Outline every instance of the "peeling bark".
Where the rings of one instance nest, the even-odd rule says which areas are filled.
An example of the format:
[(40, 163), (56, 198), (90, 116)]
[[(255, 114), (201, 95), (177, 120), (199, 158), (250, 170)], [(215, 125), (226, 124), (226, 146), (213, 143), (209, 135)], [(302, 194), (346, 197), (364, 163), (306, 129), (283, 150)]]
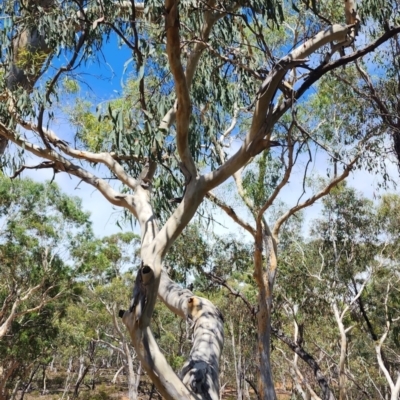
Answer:
[(168, 399), (219, 399), (219, 363), (223, 345), (223, 318), (220, 312), (211, 302), (206, 299), (195, 296), (187, 289), (183, 289), (168, 278), (167, 274), (162, 272), (159, 290), (159, 297), (170, 309), (183, 318), (187, 318), (193, 322), (193, 346), (188, 359), (179, 375), (181, 379), (174, 373), (159, 350), (150, 330), (147, 326), (143, 331), (139, 327), (139, 322), (135, 321), (133, 312), (126, 311), (123, 315), (123, 320), (128, 329), (144, 368), (150, 376), (161, 394)]

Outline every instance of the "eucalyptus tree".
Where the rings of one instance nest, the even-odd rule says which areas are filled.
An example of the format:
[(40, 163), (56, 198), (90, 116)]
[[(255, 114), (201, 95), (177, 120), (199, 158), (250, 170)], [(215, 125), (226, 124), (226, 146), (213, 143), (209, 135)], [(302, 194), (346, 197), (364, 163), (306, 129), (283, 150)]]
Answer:
[[(0, 123), (1, 149), (10, 141), (10, 151), (4, 152), (3, 167), (7, 168), (7, 160), (15, 161), (13, 147), (44, 160), (36, 165), (21, 165), (16, 174), (28, 167), (46, 168), (75, 177), (99, 190), (112, 205), (122, 207), (139, 222), (141, 233), (141, 267), (137, 276), (131, 304), (123, 319), (142, 365), (162, 395), (168, 399), (219, 398), (219, 361), (223, 344), (223, 317), (210, 301), (198, 297), (171, 281), (163, 269), (163, 260), (172, 244), (192, 218), (205, 198), (209, 197), (254, 237), (255, 278), (258, 289), (258, 395), (264, 399), (275, 399), (269, 356), (272, 292), (277, 266), (277, 242), (280, 228), (294, 214), (326, 194), (366, 159), (375, 159), (386, 131), (372, 118), (362, 125), (355, 115), (340, 114), (352, 131), (344, 135), (338, 119), (326, 120), (321, 130), (315, 121), (296, 119), (297, 107), (312, 85), (328, 75), (325, 99), (335, 117), (334, 86), (328, 89), (336, 70), (377, 51), (400, 32), (395, 13), (396, 2), (365, 1), (360, 3), (360, 19), (354, 1), (326, 1), (322, 2), (294, 1), (290, 4), (277, 1), (232, 1), (227, 4), (214, 1), (174, 1), (137, 3), (117, 0), (87, 1), (28, 0), (2, 2), (2, 64), (5, 72), (1, 88)], [(71, 129), (63, 134), (57, 125), (61, 105), (67, 101), (61, 82), (70, 89), (76, 85), (71, 80), (82, 79), (84, 72), (93, 71), (92, 60), (101, 60), (108, 38), (116, 37), (131, 53), (134, 82), (122, 98), (99, 103), (96, 112), (84, 102), (76, 100), (79, 94), (69, 93), (80, 108), (71, 113)], [(315, 146), (326, 151), (335, 168), (327, 186), (282, 214), (271, 230), (263, 215), (289, 180), (299, 154), (305, 149), (310, 154)], [(150, 323), (157, 295), (176, 315), (193, 320), (193, 348), (178, 378), (166, 361), (151, 332)], [(265, 167), (264, 180), (271, 186), (256, 202), (250, 202), (242, 189), (240, 171), (260, 153), (272, 155), (281, 175)], [(254, 226), (246, 222), (212, 191), (233, 176), (255, 220)], [(303, 115), (320, 117), (315, 101)], [(116, 179), (122, 185), (118, 191), (107, 178)], [(330, 130), (331, 121), (336, 122), (334, 135)], [(301, 176), (307, 175), (307, 166)]]
[[(67, 257), (78, 235), (86, 236), (91, 233), (90, 228), (89, 215), (80, 210), (80, 204), (78, 199), (70, 198), (61, 192), (55, 184), (39, 184), (29, 180), (23, 180), (13, 183), (6, 177), (0, 176), (0, 214), (2, 225), (0, 232), (1, 278), (1, 285), (0, 340), (7, 334), (13, 322), (24, 315), (39, 311), (47, 304), (65, 295), (72, 282), (74, 271), (62, 260)], [(75, 230), (76, 234), (71, 233)]]
[(6, 399), (11, 381), (18, 386), (19, 379), (25, 379), (37, 365), (51, 355), (53, 342), (58, 333), (56, 321), (65, 312), (66, 304), (79, 290), (75, 283), (76, 271), (64, 260), (69, 258), (77, 239), (91, 235), (89, 215), (81, 210), (79, 200), (63, 194), (56, 184), (40, 184), (26, 179), (13, 182), (2, 174), (0, 178), (0, 357), (0, 399)]
[[(123, 233), (95, 240), (91, 239), (81, 243), (73, 255), (82, 272), (86, 273), (85, 284), (87, 288), (83, 296), (83, 303), (72, 306), (70, 319), (67, 323), (72, 340), (75, 335), (74, 328), (74, 315), (81, 315), (80, 327), (83, 331), (83, 343), (99, 347), (106, 347), (116, 354), (122, 365), (118, 365), (113, 378), (114, 384), (120, 372), (124, 371), (127, 378), (128, 388), (128, 399), (133, 400), (138, 397), (138, 388), (140, 380), (140, 364), (136, 360), (136, 354), (129, 344), (129, 339), (118, 317), (118, 310), (123, 304), (133, 283), (132, 276), (132, 265), (138, 265), (136, 258), (137, 254), (134, 250), (140, 243), (140, 238), (132, 233)], [(78, 394), (79, 385), (91, 368), (96, 369), (93, 356), (79, 374), (75, 388), (75, 394)], [(86, 312), (92, 314), (90, 325), (85, 319)], [(84, 310), (82, 315), (82, 306)]]
[[(396, 292), (399, 263), (397, 242), (399, 229), (392, 230), (397, 222), (399, 199), (397, 195), (385, 195), (375, 204), (347, 185), (342, 184), (323, 199), (323, 207), (317, 219), (313, 220), (311, 235), (306, 241), (293, 235), (286, 243), (286, 248), (281, 250), (279, 286), (276, 291), (274, 315), (280, 329), (276, 335), (292, 349), (303, 348), (310, 354), (319, 354), (318, 363), (332, 391), (339, 399), (380, 398), (397, 398), (400, 384), (397, 378), (399, 346), (397, 337), (399, 308)], [(318, 393), (313, 378), (308, 375), (306, 366), (292, 359), (284, 349), (279, 349), (284, 355), (283, 362), (294, 366), (296, 370), (295, 381), (303, 392)]]

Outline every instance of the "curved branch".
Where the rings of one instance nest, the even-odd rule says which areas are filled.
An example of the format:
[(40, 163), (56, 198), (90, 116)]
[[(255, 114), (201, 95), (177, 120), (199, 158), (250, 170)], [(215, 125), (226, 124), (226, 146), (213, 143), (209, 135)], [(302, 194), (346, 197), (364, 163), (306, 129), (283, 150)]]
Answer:
[(154, 242), (154, 252), (162, 259), (170, 247), (178, 236), (191, 220), (197, 209), (203, 200), (206, 194), (205, 184), (204, 179), (200, 178), (192, 179), (186, 187), (185, 194), (181, 202), (173, 213), (169, 218), (157, 235)]
[[(206, 47), (204, 44), (209, 38), (212, 28), (216, 22), (226, 14), (225, 12), (217, 12), (211, 8), (204, 11), (204, 23), (200, 35), (201, 42), (196, 44), (191, 52), (187, 62), (185, 71), (187, 86), (190, 90), (194, 75), (203, 52)], [(163, 130), (167, 131), (171, 125), (175, 122), (177, 107), (177, 103), (175, 102), (174, 106), (168, 111), (162, 119), (159, 127)], [(239, 4), (235, 3), (231, 8), (233, 10), (237, 8)], [(210, 0), (211, 4), (214, 0)]]
[(190, 152), (188, 142), (189, 128), (189, 124), (191, 112), (191, 103), (188, 86), (185, 74), (182, 66), (180, 57), (181, 53), (180, 48), (179, 23), (178, 0), (166, 0), (165, 6), (166, 10), (167, 51), (171, 71), (174, 78), (177, 98), (176, 125), (177, 132), (176, 137), (176, 142), (179, 155), (183, 164), (189, 173), (191, 177), (196, 176), (196, 168)]
[[(67, 155), (77, 159), (82, 159), (92, 163), (99, 163), (103, 164), (109, 168), (121, 182), (125, 184), (132, 189), (135, 190), (139, 184), (137, 180), (127, 174), (124, 169), (109, 152), (95, 153), (87, 151), (78, 150), (69, 146), (66, 142), (62, 140), (50, 129), (41, 128), (44, 135), (48, 141)], [(39, 133), (39, 127), (33, 124), (24, 122), (20, 124), (26, 129), (29, 129), (35, 132)]]
[(116, 191), (104, 180), (97, 177), (93, 174), (74, 164), (53, 150), (47, 148), (45, 149), (31, 143), (21, 138), (21, 136), (8, 129), (4, 124), (0, 122), (0, 135), (37, 156), (54, 162), (57, 170), (66, 172), (79, 178), (99, 190), (110, 203), (114, 205), (127, 208), (130, 211), (137, 217), (137, 211), (131, 195), (123, 194)]
[(188, 359), (181, 372), (182, 380), (177, 376), (169, 365), (160, 351), (148, 326), (143, 329), (139, 328), (133, 312), (126, 311), (122, 313), (123, 321), (129, 331), (132, 341), (144, 368), (161, 393), (166, 399), (219, 400), (219, 385), (218, 381), (219, 363), (223, 345), (223, 318), (218, 309), (208, 300), (195, 296), (187, 289), (182, 288), (168, 278), (167, 274), (163, 271), (161, 275), (161, 281), (159, 287), (159, 297), (173, 312), (183, 318), (192, 320), (194, 329), (192, 349)]
[(167, 306), (173, 312), (183, 318), (192, 321), (193, 333), (193, 343), (189, 358), (183, 367), (180, 374), (183, 382), (187, 387), (191, 387), (202, 398), (215, 400), (219, 400), (219, 363), (223, 345), (224, 338), (223, 317), (220, 311), (208, 300), (194, 295), (189, 289), (184, 289), (174, 282), (170, 280), (165, 271), (162, 271), (159, 293), (159, 297)]
[(131, 312), (125, 311), (122, 317), (125, 324), (130, 334), (132, 342), (143, 367), (163, 397), (168, 400), (174, 400), (178, 399), (187, 400), (198, 400), (199, 398), (191, 393), (177, 376), (170, 366), (156, 343), (149, 327), (142, 330), (137, 327)]
[(343, 41), (346, 39), (350, 26), (333, 25), (319, 33), (304, 43), (299, 46), (277, 63), (261, 86), (257, 94), (251, 127), (242, 146), (226, 163), (216, 170), (205, 175), (205, 179), (207, 183), (207, 190), (210, 190), (222, 183), (232, 175), (255, 155), (272, 145), (270, 141), (270, 132), (274, 124), (277, 120), (293, 103), (292, 99), (288, 100), (274, 112), (270, 111), (271, 103), (279, 86), (287, 71), (297, 65), (304, 63), (306, 58), (320, 48), (329, 43), (335, 41)]
[(393, 37), (400, 33), (400, 25), (389, 29), (379, 38), (370, 44), (359, 50), (347, 56), (342, 57), (335, 61), (333, 61), (327, 64), (322, 64), (311, 72), (306, 80), (296, 92), (294, 97), (283, 102), (275, 113), (280, 116), (293, 104), (309, 89), (311, 85), (318, 81), (325, 74), (337, 68), (348, 64), (370, 53)]

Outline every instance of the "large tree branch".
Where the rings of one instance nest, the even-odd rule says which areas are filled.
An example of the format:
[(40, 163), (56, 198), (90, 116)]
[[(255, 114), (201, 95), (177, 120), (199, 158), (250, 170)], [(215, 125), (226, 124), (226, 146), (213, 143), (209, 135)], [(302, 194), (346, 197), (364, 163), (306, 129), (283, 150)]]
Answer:
[(177, 98), (176, 125), (177, 134), (176, 135), (176, 142), (179, 155), (184, 166), (191, 177), (195, 177), (197, 173), (195, 165), (189, 149), (188, 141), (189, 129), (189, 124), (191, 112), (191, 102), (189, 94), (189, 90), (185, 74), (181, 62), (181, 58), (179, 28), (179, 21), (178, 0), (166, 0), (165, 6), (166, 10), (167, 53), (170, 67), (175, 83), (175, 90)]
[(221, 313), (211, 302), (206, 299), (195, 296), (187, 289), (183, 289), (178, 285), (168, 278), (167, 274), (163, 271), (161, 277), (159, 293), (159, 297), (167, 306), (172, 311), (183, 318), (187, 318), (192, 321), (194, 330), (193, 335), (193, 343), (189, 358), (185, 364), (180, 374), (187, 387), (190, 387), (204, 399), (208, 398), (218, 400), (219, 398), (219, 362), (223, 346), (223, 318)]
[(155, 248), (154, 246), (155, 254), (161, 259), (163, 258), (170, 247), (178, 236), (191, 220), (197, 209), (203, 200), (206, 193), (204, 181), (201, 177), (194, 179), (192, 178), (186, 188), (185, 194), (181, 202), (158, 233), (154, 242)]
[(98, 189), (110, 203), (117, 206), (124, 207), (131, 211), (135, 215), (137, 216), (135, 204), (133, 203), (131, 195), (123, 194), (116, 191), (104, 180), (97, 177), (93, 174), (74, 164), (52, 149), (42, 148), (25, 140), (18, 134), (7, 128), (4, 124), (0, 122), (0, 135), (11, 141), (20, 147), (25, 149), (38, 157), (55, 162), (55, 166), (59, 171), (63, 171), (75, 176)]
[(14, 302), (9, 314), (5, 321), (0, 326), (0, 339), (2, 339), (6, 334), (11, 325), (12, 322), (15, 318), (16, 311), (20, 303), (20, 302), (17, 298)]
[[(219, 400), (218, 378), (219, 362), (223, 344), (223, 329), (221, 313), (207, 300), (194, 296), (188, 289), (183, 289), (168, 278), (164, 271), (161, 276), (161, 281), (158, 292), (159, 296), (172, 311), (183, 318), (190, 318), (194, 324), (193, 346), (188, 360), (181, 373), (183, 381), (178, 378), (166, 361), (159, 349), (148, 327), (141, 328), (134, 317), (134, 313), (127, 311), (122, 315), (124, 323), (127, 327), (136, 350), (143, 366), (163, 396), (168, 399), (205, 399)], [(186, 388), (191, 388), (197, 395), (192, 392)]]
[(18, 291), (13, 288), (12, 288), (10, 293), (6, 296), (3, 302), (2, 307), (0, 310), (0, 322), (2, 321), (6, 312), (9, 308), (10, 306), (18, 295)]
[(293, 104), (316, 82), (325, 74), (337, 68), (348, 64), (372, 52), (381, 45), (400, 33), (400, 26), (395, 26), (387, 30), (383, 35), (373, 42), (361, 49), (352, 53), (352, 54), (342, 57), (337, 60), (322, 64), (311, 72), (300, 88), (296, 91), (294, 96), (282, 103), (274, 113), (275, 114), (280, 116)]
[[(82, 159), (92, 163), (100, 163), (108, 167), (109, 169), (122, 183), (135, 190), (139, 184), (139, 181), (128, 175), (125, 171), (121, 164), (119, 164), (115, 158), (108, 152), (95, 153), (76, 149), (70, 146), (56, 135), (55, 132), (49, 129), (42, 128), (43, 134), (49, 142), (62, 151), (63, 153), (76, 159)], [(39, 127), (30, 123), (22, 122), (21, 124), (25, 129), (29, 129), (35, 132), (39, 133)]]
[[(263, 150), (271, 146), (270, 141), (270, 131), (277, 119), (276, 112), (272, 113), (271, 107), (271, 103), (279, 86), (287, 71), (295, 66), (305, 62), (305, 58), (328, 43), (335, 41), (344, 41), (350, 28), (346, 26), (336, 25), (332, 26), (319, 33), (295, 49), (276, 64), (258, 91), (251, 125), (250, 129), (242, 146), (226, 163), (216, 170), (205, 175), (208, 191), (219, 185), (232, 175), (248, 161), (254, 156)], [(285, 111), (288, 109), (288, 104), (286, 104)]]
[[(216, 22), (225, 15), (225, 12), (217, 12), (211, 7), (215, 2), (214, 0), (210, 0), (204, 12), (204, 22), (200, 34), (201, 43), (196, 43), (188, 58), (185, 70), (186, 80), (188, 89), (190, 90), (194, 76), (202, 54), (206, 47), (204, 43), (208, 41), (212, 28)], [(177, 107), (177, 103), (175, 102), (174, 106), (168, 111), (162, 119), (160, 125), (160, 129), (168, 131), (169, 127), (175, 122)], [(235, 10), (239, 5), (235, 3), (231, 6), (231, 10)]]

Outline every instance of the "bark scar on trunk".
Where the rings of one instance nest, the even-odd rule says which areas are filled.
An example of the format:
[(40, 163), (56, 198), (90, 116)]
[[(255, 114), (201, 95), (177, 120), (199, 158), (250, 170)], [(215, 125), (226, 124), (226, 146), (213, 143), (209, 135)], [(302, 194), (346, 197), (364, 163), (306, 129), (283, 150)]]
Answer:
[(138, 322), (143, 314), (147, 303), (147, 286), (152, 282), (154, 278), (154, 274), (153, 269), (149, 266), (142, 263), (140, 270), (138, 271), (133, 290), (133, 294), (130, 307), (128, 312), (134, 312), (135, 322)]

